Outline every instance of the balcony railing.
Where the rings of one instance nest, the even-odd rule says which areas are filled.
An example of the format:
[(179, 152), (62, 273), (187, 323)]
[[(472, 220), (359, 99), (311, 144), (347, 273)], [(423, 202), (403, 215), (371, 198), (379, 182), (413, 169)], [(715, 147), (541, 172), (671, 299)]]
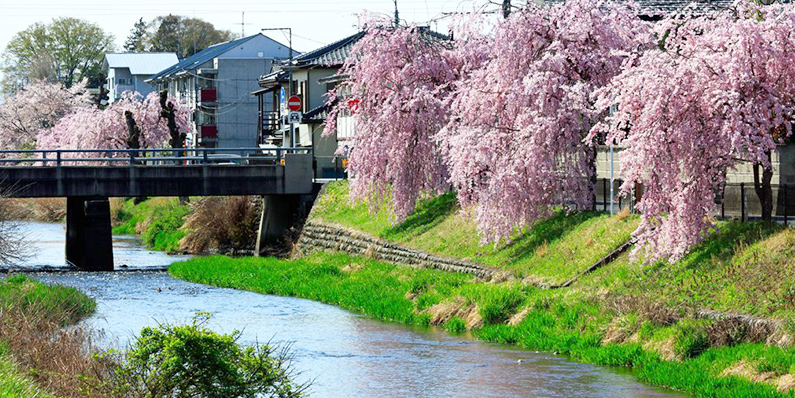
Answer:
[(280, 121), (279, 112), (275, 111), (269, 111), (265, 112), (261, 112), (260, 117), (261, 117), (262, 127), (263, 134), (270, 134), (270, 132), (280, 129)]

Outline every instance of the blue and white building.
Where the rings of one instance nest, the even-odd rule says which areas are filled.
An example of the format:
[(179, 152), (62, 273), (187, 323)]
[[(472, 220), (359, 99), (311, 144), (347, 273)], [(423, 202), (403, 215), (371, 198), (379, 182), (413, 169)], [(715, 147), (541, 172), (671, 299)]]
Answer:
[(103, 72), (107, 77), (105, 86), (108, 91), (108, 102), (112, 103), (119, 99), (123, 91), (135, 91), (144, 96), (154, 91), (154, 87), (145, 81), (152, 75), (177, 63), (178, 59), (175, 53), (109, 53), (105, 55), (102, 67)]

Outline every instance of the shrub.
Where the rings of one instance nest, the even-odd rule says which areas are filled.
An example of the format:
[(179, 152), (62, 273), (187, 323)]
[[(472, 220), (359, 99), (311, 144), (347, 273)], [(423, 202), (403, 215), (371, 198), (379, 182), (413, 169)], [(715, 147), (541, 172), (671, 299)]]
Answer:
[(298, 385), (292, 381), (287, 350), (276, 351), (267, 344), (244, 348), (236, 343), (241, 333), (236, 331), (229, 335), (218, 334), (203, 326), (209, 315), (199, 313), (191, 325), (179, 326), (164, 324), (154, 328), (148, 327), (143, 329), (140, 336), (123, 358), (117, 376), (122, 381), (118, 383), (122, 396), (175, 398), (192, 397), (202, 398), (251, 397), (259, 396), (284, 398), (303, 396), (308, 384)]
[(689, 319), (685, 319), (675, 325), (674, 336), (675, 342), (674, 351), (678, 358), (689, 358), (694, 357), (700, 354), (709, 347), (709, 337), (706, 330), (707, 322)]
[(213, 251), (226, 251), (238, 249), (250, 250), (254, 249), (258, 229), (260, 204), (255, 197), (247, 196), (230, 196), (226, 197), (206, 197), (198, 199), (191, 203), (191, 210), (185, 221), (183, 230), (187, 233), (180, 243), (181, 249), (194, 253)]
[(145, 228), (142, 237), (144, 244), (149, 248), (171, 252), (178, 251), (180, 247), (179, 242), (186, 234), (179, 228), (184, 224), (184, 219), (189, 210), (186, 206), (179, 205), (178, 203), (170, 203), (163, 207), (156, 208), (152, 214), (151, 221)]

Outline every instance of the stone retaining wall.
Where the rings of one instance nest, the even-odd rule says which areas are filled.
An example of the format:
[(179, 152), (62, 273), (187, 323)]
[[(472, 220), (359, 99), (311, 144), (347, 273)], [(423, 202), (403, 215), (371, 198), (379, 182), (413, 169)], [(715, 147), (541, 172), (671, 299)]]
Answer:
[(433, 268), (451, 272), (466, 273), (482, 277), (492, 277), (497, 275), (500, 271), (476, 263), (452, 259), (435, 255), (380, 239), (364, 233), (348, 229), (341, 226), (310, 220), (305, 224), (297, 245), (298, 250), (305, 253), (315, 251), (330, 250), (368, 257), (401, 265), (406, 265), (424, 268)]

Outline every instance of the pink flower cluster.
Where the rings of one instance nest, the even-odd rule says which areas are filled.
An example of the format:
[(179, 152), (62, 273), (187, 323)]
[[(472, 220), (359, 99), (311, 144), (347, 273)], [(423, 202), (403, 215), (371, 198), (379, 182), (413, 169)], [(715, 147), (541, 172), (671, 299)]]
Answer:
[[(165, 146), (169, 138), (169, 133), (166, 121), (160, 117), (161, 108), (158, 93), (151, 93), (145, 97), (133, 92), (125, 92), (120, 99), (103, 110), (92, 107), (81, 108), (61, 119), (53, 128), (41, 130), (38, 136), (38, 149), (128, 149), (127, 139), (129, 135), (124, 112), (130, 111), (141, 131), (140, 140), (140, 148), (155, 148)], [(177, 123), (181, 131), (190, 131), (190, 110), (175, 103), (177, 110)], [(75, 152), (74, 156), (82, 155)]]
[(616, 104), (619, 112), (593, 128), (594, 133), (607, 132), (607, 139), (625, 148), (621, 156), (624, 183), (622, 190), (627, 194), (636, 183), (643, 184), (643, 197), (639, 204), (643, 220), (636, 234), (639, 239), (638, 250), (644, 253), (647, 260), (681, 258), (689, 248), (701, 241), (713, 225), (709, 217), (726, 180), (726, 172), (743, 160), (770, 168), (768, 154), (790, 133), (795, 101), (795, 10), (792, 5), (762, 7), (739, 2), (733, 11), (696, 16), (682, 16), (662, 21), (655, 28), (660, 44), (654, 48), (636, 53), (620, 74), (598, 93), (600, 108)]
[[(417, 27), (393, 27), (388, 21), (372, 20), (367, 24), (365, 36), (356, 43), (352, 51), (354, 55), (342, 70), (351, 77), (329, 97), (334, 101), (338, 92), (359, 100), (356, 116), (356, 134), (353, 145), (354, 149), (349, 155), (349, 171), (357, 177), (351, 184), (353, 196), (368, 198), (375, 209), (386, 203), (398, 218), (404, 218), (413, 210), (416, 202), (423, 194), (443, 192), (449, 188), (447, 166), (441, 155), (435, 135), (449, 119), (449, 110), (444, 101), (450, 91), (447, 85), (457, 76), (447, 59), (449, 42)], [(330, 134), (336, 129), (336, 117), (348, 111), (347, 101), (338, 101), (327, 120), (325, 133)]]
[(62, 84), (40, 81), (31, 83), (11, 96), (6, 97), (4, 102), (0, 107), (0, 149), (7, 149), (32, 148), (36, 146), (36, 137), (40, 131), (53, 127), (63, 117), (79, 109), (91, 107), (91, 100), (86, 89), (85, 82), (77, 83), (67, 90)]

